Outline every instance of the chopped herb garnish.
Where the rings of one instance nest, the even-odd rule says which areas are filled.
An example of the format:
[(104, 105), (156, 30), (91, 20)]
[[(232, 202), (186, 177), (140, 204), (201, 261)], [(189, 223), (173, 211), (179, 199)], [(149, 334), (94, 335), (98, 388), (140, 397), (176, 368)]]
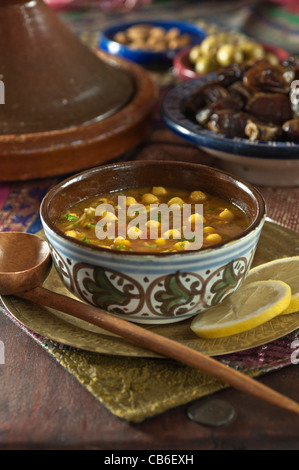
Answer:
[(79, 217), (76, 215), (72, 215), (74, 214), (67, 213), (66, 215), (65, 213), (65, 217), (69, 222), (73, 222), (77, 220), (78, 220)]

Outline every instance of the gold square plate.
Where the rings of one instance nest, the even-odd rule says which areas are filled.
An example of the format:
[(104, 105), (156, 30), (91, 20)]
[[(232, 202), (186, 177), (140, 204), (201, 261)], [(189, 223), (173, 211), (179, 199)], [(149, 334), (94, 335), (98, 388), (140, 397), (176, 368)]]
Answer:
[[(140, 357), (162, 357), (157, 354), (145, 349), (111, 333), (105, 331), (100, 328), (55, 310), (40, 306), (13, 296), (6, 296), (1, 299), (5, 306), (15, 319), (31, 331), (55, 342), (82, 350), (117, 356)], [(161, 335), (167, 337), (210, 356), (217, 356), (242, 351), (268, 343), (289, 334), (299, 327), (299, 312), (291, 314), (279, 316), (260, 326), (245, 332), (223, 338), (211, 339), (198, 338), (190, 329), (191, 320), (159, 326), (152, 325), (144, 327)], [(299, 235), (267, 219), (264, 226), (252, 266), (255, 266), (278, 258), (299, 255)], [(72, 296), (62, 283), (54, 267), (45, 283), (46, 288), (68, 296)], [(44, 236), (42, 232), (38, 235)]]

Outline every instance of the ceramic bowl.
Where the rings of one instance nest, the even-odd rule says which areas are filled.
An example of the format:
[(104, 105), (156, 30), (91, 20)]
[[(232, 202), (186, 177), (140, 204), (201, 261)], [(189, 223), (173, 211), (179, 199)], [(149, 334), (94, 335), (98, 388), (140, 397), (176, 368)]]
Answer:
[[(182, 80), (189, 80), (197, 78), (203, 76), (196, 72), (193, 65), (189, 59), (189, 55), (191, 48), (191, 46), (177, 53), (174, 58), (173, 65), (174, 74)], [(264, 49), (268, 52), (275, 54), (279, 61), (286, 59), (289, 55), (289, 53), (283, 49), (273, 46), (263, 44)]]
[(251, 141), (247, 139), (236, 137), (232, 138), (206, 129), (189, 119), (184, 112), (184, 103), (200, 86), (216, 79), (216, 74), (212, 73), (196, 79), (184, 82), (170, 90), (165, 97), (161, 105), (161, 115), (166, 125), (176, 134), (188, 141), (200, 147), (206, 152), (217, 158), (221, 169), (231, 172), (237, 176), (245, 179), (249, 182), (258, 185), (288, 187), (299, 185), (299, 142), (261, 141)]
[(102, 32), (99, 39), (99, 47), (100, 49), (113, 55), (119, 56), (145, 66), (152, 66), (167, 65), (171, 64), (175, 56), (180, 49), (169, 49), (159, 52), (146, 51), (138, 49), (133, 49), (125, 45), (120, 44), (114, 40), (115, 34), (119, 32), (124, 31), (131, 26), (143, 24), (162, 27), (167, 31), (172, 28), (178, 28), (182, 34), (189, 34), (191, 37), (192, 45), (199, 44), (205, 38), (206, 34), (203, 30), (191, 23), (180, 21), (154, 20), (144, 21), (119, 24), (109, 27)]
[[(245, 182), (226, 173), (203, 165), (177, 162), (150, 162), (140, 161), (105, 165), (81, 173), (62, 182), (49, 191), (42, 202), (40, 214), (45, 234), (49, 244), (55, 266), (65, 286), (76, 296), (86, 302), (101, 308), (115, 315), (137, 323), (160, 324), (185, 320), (219, 303), (238, 288), (246, 277), (251, 264), (265, 219), (265, 206), (263, 198), (255, 188)], [(250, 225), (242, 234), (231, 241), (204, 250), (166, 253), (140, 253), (116, 251), (91, 245), (67, 236), (56, 228), (55, 222), (62, 212), (82, 199), (103, 193), (122, 189), (142, 187), (160, 185), (184, 188), (189, 190), (200, 188), (205, 191), (215, 193), (235, 203), (249, 215)]]

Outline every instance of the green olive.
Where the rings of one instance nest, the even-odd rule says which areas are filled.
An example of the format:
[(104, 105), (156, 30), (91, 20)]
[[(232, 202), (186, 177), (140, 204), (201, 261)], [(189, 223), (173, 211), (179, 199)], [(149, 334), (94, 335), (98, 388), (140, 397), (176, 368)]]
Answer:
[(253, 60), (262, 58), (265, 56), (265, 52), (263, 47), (259, 44), (254, 42), (249, 41), (245, 41), (239, 45), (244, 55), (245, 60)]
[(269, 62), (269, 63), (273, 65), (277, 65), (279, 64), (279, 60), (275, 54), (273, 53), (267, 53), (266, 52), (265, 57)]
[(239, 48), (232, 44), (225, 44), (219, 48), (217, 52), (216, 58), (219, 64), (224, 67), (229, 65), (233, 63), (242, 63), (243, 59), (243, 54), (241, 50)]
[(199, 57), (201, 56), (202, 52), (201, 45), (197, 45), (193, 47), (192, 47), (189, 53), (189, 59), (192, 64), (195, 64)]
[(195, 69), (196, 73), (201, 74), (201, 75), (213, 72), (217, 70), (218, 66), (213, 56), (202, 56), (196, 61), (195, 65)]
[(221, 39), (217, 33), (216, 35), (212, 35), (208, 36), (202, 41), (201, 45), (201, 49), (203, 54), (207, 54), (214, 50), (218, 47), (221, 42)]

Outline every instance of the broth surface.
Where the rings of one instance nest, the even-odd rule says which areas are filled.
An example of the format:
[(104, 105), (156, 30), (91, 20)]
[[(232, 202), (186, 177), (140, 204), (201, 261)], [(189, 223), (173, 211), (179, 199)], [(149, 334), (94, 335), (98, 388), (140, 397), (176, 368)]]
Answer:
[(67, 235), (88, 243), (115, 250), (142, 252), (172, 252), (205, 248), (229, 240), (243, 232), (249, 225), (249, 220), (242, 210), (233, 204), (214, 195), (197, 190), (191, 192), (175, 188), (161, 187), (147, 187), (104, 194), (81, 201), (62, 214), (57, 222), (57, 227)]

